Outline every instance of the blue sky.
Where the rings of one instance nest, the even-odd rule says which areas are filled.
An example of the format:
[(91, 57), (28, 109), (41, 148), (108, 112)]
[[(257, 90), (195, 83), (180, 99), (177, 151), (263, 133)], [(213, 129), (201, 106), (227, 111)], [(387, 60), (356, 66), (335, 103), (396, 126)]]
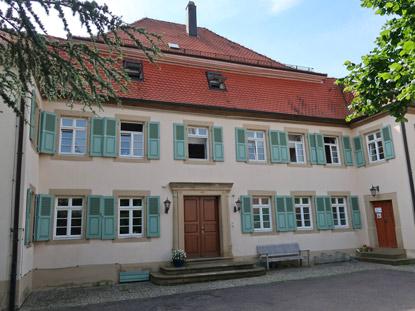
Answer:
[[(343, 64), (347, 60), (358, 62), (361, 56), (369, 52), (374, 46), (374, 42), (387, 18), (374, 15), (374, 10), (360, 7), (360, 0), (208, 0), (194, 0), (197, 7), (198, 26), (207, 28), (219, 34), (282, 63), (311, 67), (316, 71), (326, 73), (331, 77), (342, 77), (348, 73)], [(124, 17), (124, 21), (131, 22), (146, 17), (185, 24), (186, 20), (185, 8), (189, 0), (97, 0), (101, 3), (106, 3), (113, 12)]]

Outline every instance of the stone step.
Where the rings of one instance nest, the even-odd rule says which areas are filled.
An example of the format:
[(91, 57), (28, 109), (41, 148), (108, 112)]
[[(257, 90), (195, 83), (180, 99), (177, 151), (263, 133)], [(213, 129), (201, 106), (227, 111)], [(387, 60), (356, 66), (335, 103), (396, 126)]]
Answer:
[(356, 256), (355, 259), (359, 261), (365, 262), (369, 262), (381, 264), (394, 265), (394, 266), (399, 265), (406, 265), (415, 264), (415, 258), (392, 259), (382, 258), (378, 258), (366, 257)]
[(209, 263), (218, 263), (229, 262), (233, 262), (233, 257), (202, 257), (204, 258), (199, 258), (187, 259), (186, 261), (186, 265), (195, 265)]
[(223, 271), (231, 270), (252, 269), (254, 264), (247, 262), (224, 262), (212, 263), (194, 264), (188, 265), (186, 260), (186, 265), (183, 267), (174, 267), (173, 265), (167, 266), (160, 266), (160, 273), (171, 275), (189, 274), (196, 273), (208, 272)]
[(403, 259), (407, 258), (406, 255), (406, 253), (392, 253), (374, 252), (361, 252), (363, 253), (359, 253), (358, 256), (368, 258), (375, 258), (394, 259)]
[(250, 277), (261, 276), (266, 274), (265, 268), (261, 267), (253, 267), (255, 268), (247, 269), (229, 270), (221, 271), (205, 272), (185, 274), (175, 275), (168, 275), (158, 272), (150, 273), (150, 281), (157, 285), (172, 285), (183, 284), (212, 281), (232, 279)]

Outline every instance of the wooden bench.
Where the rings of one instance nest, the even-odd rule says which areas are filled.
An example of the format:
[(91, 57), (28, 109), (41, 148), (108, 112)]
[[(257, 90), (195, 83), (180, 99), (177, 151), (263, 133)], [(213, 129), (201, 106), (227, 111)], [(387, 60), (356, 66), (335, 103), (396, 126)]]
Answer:
[(149, 271), (147, 270), (142, 270), (138, 271), (124, 271), (120, 272), (119, 278), (119, 282), (121, 283), (128, 282), (132, 282), (145, 281), (149, 280)]
[[(269, 271), (269, 263), (272, 262), (299, 260), (302, 266), (302, 259), (307, 259), (307, 264), (309, 268), (310, 265), (309, 250), (300, 250), (298, 243), (285, 243), (281, 244), (276, 244), (258, 245), (257, 248), (259, 254), (260, 262), (265, 261), (266, 263), (267, 271)], [(307, 255), (302, 255), (303, 252), (307, 252)]]

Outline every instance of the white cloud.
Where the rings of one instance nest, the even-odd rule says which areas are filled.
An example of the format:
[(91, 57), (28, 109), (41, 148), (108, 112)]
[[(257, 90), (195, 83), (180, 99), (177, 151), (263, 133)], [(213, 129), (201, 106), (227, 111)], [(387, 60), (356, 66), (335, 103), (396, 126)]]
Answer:
[(291, 9), (292, 8), (299, 4), (301, 0), (272, 0), (273, 5), (272, 6), (272, 12), (273, 14), (277, 14), (285, 10)]

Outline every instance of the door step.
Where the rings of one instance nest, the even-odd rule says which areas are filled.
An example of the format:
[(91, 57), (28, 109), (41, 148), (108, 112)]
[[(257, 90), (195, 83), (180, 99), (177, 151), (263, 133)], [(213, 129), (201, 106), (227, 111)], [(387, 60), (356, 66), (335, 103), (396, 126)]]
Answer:
[(415, 258), (407, 258), (405, 250), (399, 249), (392, 249), (394, 250), (386, 249), (375, 249), (375, 251), (371, 252), (358, 253), (356, 257), (355, 257), (358, 261), (375, 263), (393, 265), (404, 265), (415, 264)]
[(241, 262), (234, 263), (232, 262), (227, 262), (225, 263), (213, 263), (193, 264), (182, 267), (165, 266), (160, 268), (160, 272), (150, 273), (150, 281), (158, 285), (174, 285), (222, 280), (260, 276), (265, 275), (266, 271), (264, 267), (256, 267), (253, 263)]

